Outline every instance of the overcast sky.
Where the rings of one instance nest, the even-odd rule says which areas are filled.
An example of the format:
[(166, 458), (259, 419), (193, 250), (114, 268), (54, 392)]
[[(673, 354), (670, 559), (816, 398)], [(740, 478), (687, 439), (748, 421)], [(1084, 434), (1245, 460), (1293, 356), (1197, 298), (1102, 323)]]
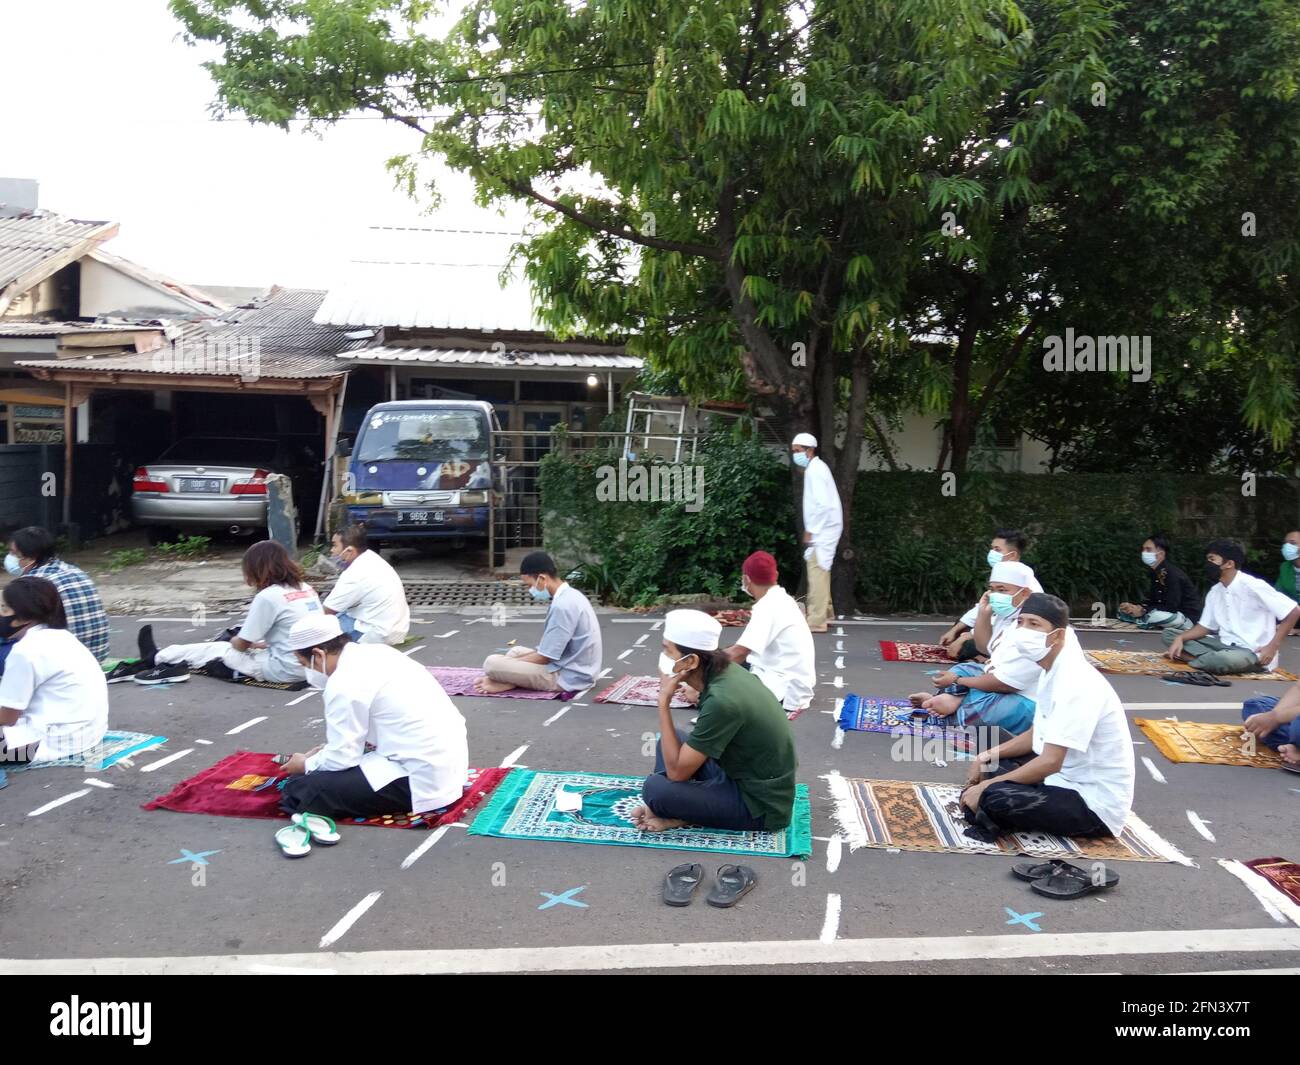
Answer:
[(454, 175), (441, 181), (445, 206), (432, 218), (394, 188), (384, 160), (417, 147), (418, 134), (380, 121), (346, 121), (321, 135), (252, 126), (241, 120), (211, 122), (207, 110), (216, 93), (200, 63), (206, 56), (178, 39), (180, 27), (162, 0), (0, 0), (0, 176), (38, 179), (41, 206), (77, 218), (119, 221), (120, 233), (106, 249), (194, 284), (328, 286), (366, 238), (367, 225), (408, 224), (518, 229), (518, 216), (513, 224), (473, 207), (468, 182)]

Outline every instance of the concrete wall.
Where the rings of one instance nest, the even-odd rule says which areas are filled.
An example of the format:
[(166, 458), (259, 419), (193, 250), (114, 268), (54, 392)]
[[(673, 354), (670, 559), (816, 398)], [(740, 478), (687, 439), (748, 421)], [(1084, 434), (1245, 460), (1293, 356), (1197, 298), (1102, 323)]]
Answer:
[(80, 315), (86, 317), (127, 312), (148, 312), (169, 311), (178, 316), (191, 316), (194, 312), (193, 307), (157, 288), (143, 283), (123, 273), (114, 267), (87, 256), (80, 260)]

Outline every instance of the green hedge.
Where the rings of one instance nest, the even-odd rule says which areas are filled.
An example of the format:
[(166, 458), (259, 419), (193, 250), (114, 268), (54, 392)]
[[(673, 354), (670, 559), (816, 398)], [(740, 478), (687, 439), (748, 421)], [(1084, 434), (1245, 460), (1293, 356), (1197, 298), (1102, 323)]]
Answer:
[[(1031, 537), (1027, 557), (1045, 587), (1085, 615), (1099, 601), (1112, 611), (1121, 600), (1139, 600), (1146, 589), (1146, 572), (1138, 557), (1141, 542), (1151, 531), (1162, 530), (1173, 540), (1172, 558), (1200, 584), (1205, 543), (1227, 535), (1247, 544), (1249, 570), (1272, 581), (1280, 563), (1279, 546), (1285, 533), (1300, 524), (1300, 485), (1284, 479), (1258, 480), (1253, 497), (1243, 495), (1241, 481), (1232, 477), (1083, 474), (1040, 475), (972, 473), (960, 478), (956, 496), (945, 495), (940, 473), (860, 473), (852, 522), (860, 609), (948, 613), (963, 610), (974, 602), (988, 577), (987, 542), (995, 526), (1016, 526)], [(795, 530), (794, 497), (789, 469), (781, 459), (750, 440), (711, 437), (699, 455), (705, 470), (705, 504), (698, 514), (687, 513), (682, 504), (598, 502), (595, 467), (618, 462), (609, 452), (570, 457), (554, 452), (543, 462), (541, 484), (546, 547), (566, 563), (588, 563), (607, 599), (626, 604), (647, 603), (662, 595), (700, 593), (737, 598), (739, 562), (753, 549), (771, 550), (777, 557), (788, 588), (795, 589), (802, 566)]]

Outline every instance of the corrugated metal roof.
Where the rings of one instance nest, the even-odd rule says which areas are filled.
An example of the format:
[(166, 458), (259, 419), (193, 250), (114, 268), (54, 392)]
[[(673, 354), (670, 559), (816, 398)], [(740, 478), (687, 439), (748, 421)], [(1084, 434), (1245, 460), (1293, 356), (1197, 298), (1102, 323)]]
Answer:
[(587, 353), (531, 350), (511, 347), (502, 352), (454, 348), (395, 345), (379, 345), (342, 352), (337, 359), (402, 364), (411, 362), (498, 368), (502, 369), (521, 368), (596, 370), (640, 370), (644, 361), (632, 355), (610, 353)]
[(81, 244), (110, 236), (116, 227), (115, 223), (64, 218), (51, 212), (38, 212), (20, 217), (0, 217), (0, 290), (39, 267), (48, 260)]
[(29, 319), (0, 317), (0, 337), (53, 337), (71, 334), (105, 332), (159, 331), (165, 327), (159, 323), (125, 322), (120, 323), (106, 322), (67, 322), (37, 321)]
[(319, 290), (277, 288), (249, 305), (228, 311), (217, 319), (188, 323), (172, 343), (154, 352), (104, 357), (19, 361), (17, 365), (26, 369), (76, 369), (107, 373), (122, 372), (246, 377), (250, 374), (275, 379), (326, 378), (347, 373), (347, 366), (336, 359), (336, 355), (366, 342), (362, 339), (348, 339), (343, 329), (314, 324), (312, 317), (325, 293)]

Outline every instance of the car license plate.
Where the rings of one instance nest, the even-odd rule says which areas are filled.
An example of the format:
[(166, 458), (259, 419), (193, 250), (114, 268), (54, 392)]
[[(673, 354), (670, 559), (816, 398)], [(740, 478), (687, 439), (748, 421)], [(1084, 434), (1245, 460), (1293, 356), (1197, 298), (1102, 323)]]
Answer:
[(179, 490), (183, 492), (206, 493), (221, 493), (223, 486), (223, 479), (191, 478), (179, 478)]
[(417, 525), (440, 524), (445, 521), (445, 512), (440, 510), (399, 510), (398, 521), (399, 525)]

